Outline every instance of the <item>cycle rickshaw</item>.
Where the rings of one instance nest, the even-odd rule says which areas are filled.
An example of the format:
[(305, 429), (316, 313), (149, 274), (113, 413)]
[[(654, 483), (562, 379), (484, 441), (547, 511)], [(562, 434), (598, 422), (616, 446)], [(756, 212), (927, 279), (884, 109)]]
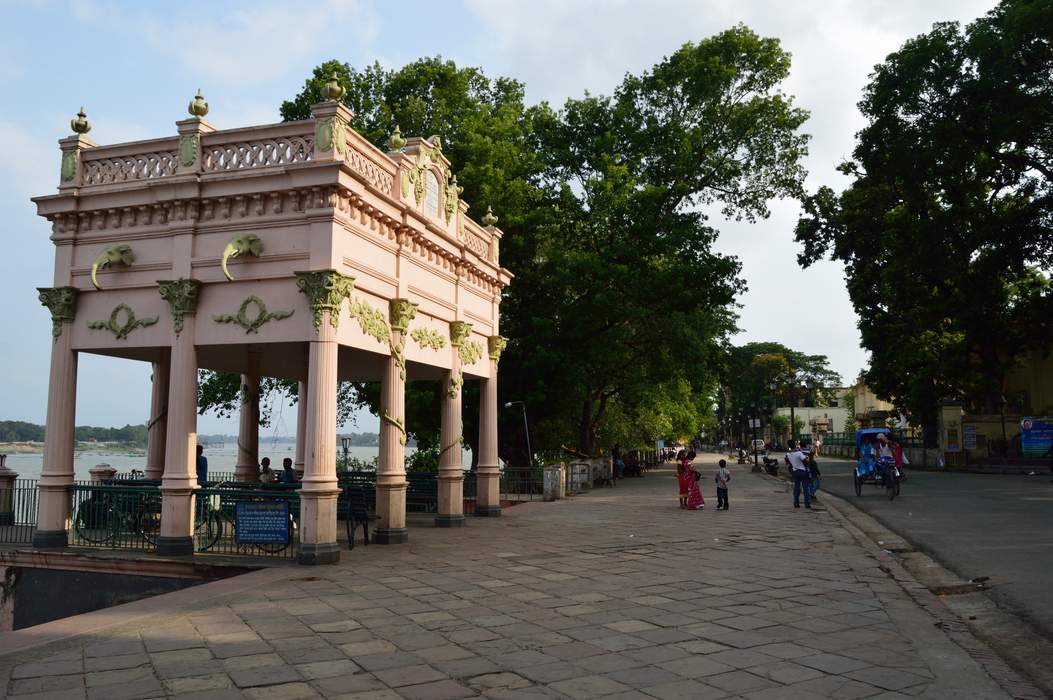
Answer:
[(854, 489), (857, 497), (861, 497), (863, 484), (871, 484), (884, 488), (890, 501), (900, 494), (900, 480), (898, 470), (892, 457), (878, 455), (876, 447), (880, 435), (884, 435), (886, 439), (891, 439), (892, 431), (887, 428), (868, 428), (857, 430), (855, 440), (857, 455), (857, 464), (854, 471)]

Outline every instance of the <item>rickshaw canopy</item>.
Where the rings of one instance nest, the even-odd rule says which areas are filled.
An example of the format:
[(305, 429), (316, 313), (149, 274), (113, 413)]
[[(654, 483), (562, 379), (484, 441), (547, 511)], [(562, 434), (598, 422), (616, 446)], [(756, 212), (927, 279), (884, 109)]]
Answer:
[(862, 446), (863, 438), (867, 436), (875, 436), (880, 434), (884, 434), (890, 438), (892, 435), (892, 430), (888, 428), (866, 428), (857, 430), (855, 438), (855, 443), (857, 447)]

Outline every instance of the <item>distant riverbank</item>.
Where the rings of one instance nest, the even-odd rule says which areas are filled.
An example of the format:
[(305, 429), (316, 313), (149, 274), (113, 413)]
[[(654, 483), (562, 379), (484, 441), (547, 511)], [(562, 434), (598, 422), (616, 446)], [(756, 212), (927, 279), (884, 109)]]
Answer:
[[(141, 446), (132, 444), (118, 443), (78, 442), (74, 449), (78, 451), (98, 451), (118, 453), (126, 453), (130, 455), (140, 455), (145, 454), (145, 448)], [(0, 454), (43, 454), (44, 442), (0, 442)]]

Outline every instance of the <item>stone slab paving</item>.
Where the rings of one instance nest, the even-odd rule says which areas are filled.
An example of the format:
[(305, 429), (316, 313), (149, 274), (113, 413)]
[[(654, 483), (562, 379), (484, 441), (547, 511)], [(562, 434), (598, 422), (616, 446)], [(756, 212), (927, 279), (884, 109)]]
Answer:
[[(715, 512), (710, 487), (704, 512), (679, 510), (673, 471), (661, 470), (565, 501), (518, 505), (497, 519), (472, 519), (464, 529), (412, 528), (409, 545), (356, 547), (335, 567), (272, 569), (259, 585), (218, 597), (208, 595), (207, 584), (152, 617), (140, 604), (126, 622), (91, 636), (56, 642), (0, 658), (3, 687), (8, 698), (140, 698), (342, 698), (346, 700), (453, 700), (459, 698), (609, 700), (794, 700), (798, 698), (998, 698), (1009, 697), (955, 644), (828, 512), (795, 510), (783, 486), (734, 466), (730, 512)], [(704, 485), (709, 485), (714, 457), (703, 456)]]

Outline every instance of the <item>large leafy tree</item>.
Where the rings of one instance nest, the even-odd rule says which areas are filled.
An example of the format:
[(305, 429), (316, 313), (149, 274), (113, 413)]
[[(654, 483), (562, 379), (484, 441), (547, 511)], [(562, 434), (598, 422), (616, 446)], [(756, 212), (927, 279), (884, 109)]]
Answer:
[(876, 68), (859, 106), (869, 123), (859, 132), (852, 160), (840, 167), (854, 182), (839, 196), (827, 187), (808, 198), (795, 235), (804, 247), (798, 261), (805, 266), (827, 253), (845, 263), (848, 290), (858, 315), (863, 344), (873, 355), (866, 378), (871, 387), (932, 431), (939, 399), (959, 398), (975, 409), (997, 412), (1006, 372), (1024, 351), (1047, 346), (1053, 334), (1053, 300), (1048, 277), (1053, 245), (1053, 6), (1043, 0), (1007, 0), (964, 30), (956, 23), (943, 23), (907, 43)]
[[(767, 216), (770, 198), (800, 195), (807, 137), (797, 131), (808, 115), (779, 90), (789, 70), (789, 57), (774, 39), (761, 38), (741, 25), (697, 44), (687, 44), (645, 74), (627, 76), (612, 95), (569, 100), (561, 109), (523, 106), (523, 85), (438, 59), (422, 59), (393, 72), (375, 65), (360, 71), (332, 60), (317, 67), (299, 95), (282, 106), (283, 119), (304, 119), (334, 70), (347, 90), (344, 100), (355, 114), (353, 126), (376, 144), (382, 144), (397, 124), (404, 134), (440, 135), (475, 216), (492, 205), (504, 230), (501, 262), (517, 276), (502, 302), (502, 333), (512, 338), (501, 362), (501, 398), (527, 401), (535, 445), (550, 449), (569, 442), (590, 453), (597, 448), (597, 437), (615, 404), (620, 416), (649, 416), (656, 430), (695, 427), (707, 401), (696, 402), (691, 417), (646, 398), (661, 386), (696, 397), (713, 395), (722, 343), (734, 326), (733, 302), (741, 287), (738, 262), (710, 250), (717, 233), (699, 208), (713, 204), (730, 216), (754, 219)], [(436, 429), (438, 395), (431, 386), (410, 387), (407, 427), (419, 437)], [(345, 390), (346, 405), (377, 406), (377, 388), (361, 384)], [(508, 458), (524, 443), (516, 420), (508, 421), (501, 452)], [(217, 404), (216, 381), (208, 381), (208, 405)], [(465, 437), (473, 441), (475, 429), (466, 420)]]
[(810, 355), (791, 349), (778, 342), (753, 342), (738, 346), (728, 347), (722, 361), (717, 406), (718, 417), (730, 433), (735, 434), (743, 427), (740, 418), (767, 414), (772, 407), (800, 402), (807, 406), (821, 406), (838, 397), (833, 390), (841, 381), (840, 375), (829, 367), (828, 358), (824, 355)]

